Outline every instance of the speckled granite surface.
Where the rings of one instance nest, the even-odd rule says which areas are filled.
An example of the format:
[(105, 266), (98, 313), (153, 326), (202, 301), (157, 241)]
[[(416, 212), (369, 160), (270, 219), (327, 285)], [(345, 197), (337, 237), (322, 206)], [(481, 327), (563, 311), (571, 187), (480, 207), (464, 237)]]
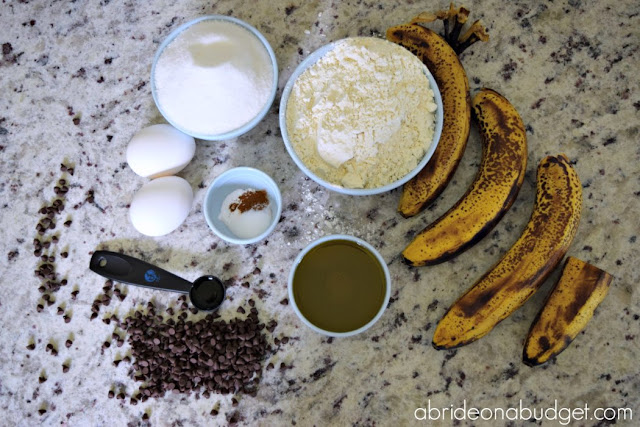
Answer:
[[(515, 205), (487, 238), (453, 261), (432, 268), (410, 269), (396, 257), (415, 232), (449, 208), (464, 192), (479, 164), (480, 142), (474, 130), (455, 180), (429, 210), (414, 219), (402, 219), (395, 211), (399, 190), (373, 197), (356, 198), (330, 193), (305, 178), (286, 154), (277, 125), (278, 97), (268, 117), (247, 135), (227, 142), (198, 142), (195, 160), (180, 174), (192, 184), (196, 196), (192, 212), (183, 226), (163, 238), (144, 238), (128, 223), (127, 204), (144, 181), (125, 166), (123, 153), (130, 138), (139, 128), (163, 121), (152, 101), (149, 82), (150, 63), (157, 46), (177, 25), (204, 14), (231, 14), (256, 26), (272, 44), (280, 64), (280, 90), (295, 67), (307, 54), (326, 43), (349, 35), (377, 35), (433, 5), (413, 1), (372, 3), (359, 1), (263, 2), (129, 2), (104, 0), (99, 2), (7, 1), (0, 8), (0, 201), (1, 282), (0, 289), (0, 409), (3, 425), (137, 425), (194, 425), (239, 423), (269, 425), (413, 424), (415, 408), (472, 406), (490, 408), (523, 405), (533, 408), (562, 407), (628, 407), (640, 418), (640, 326), (639, 268), (640, 152), (637, 148), (640, 96), (637, 74), (640, 27), (640, 5), (633, 1), (473, 2), (471, 19), (481, 18), (490, 30), (491, 41), (473, 46), (462, 57), (473, 91), (485, 85), (503, 93), (518, 108), (527, 126), (530, 151), (527, 177)], [(106, 396), (110, 389), (124, 390), (129, 397), (139, 388), (124, 363), (114, 367), (113, 360), (126, 356), (128, 345), (101, 349), (115, 328), (100, 321), (107, 314), (122, 316), (153, 298), (160, 307), (175, 303), (175, 296), (125, 286), (126, 300), (115, 299), (91, 322), (91, 303), (101, 294), (104, 280), (88, 271), (89, 254), (98, 247), (121, 251), (147, 259), (191, 280), (205, 273), (217, 274), (230, 285), (222, 317), (236, 317), (236, 307), (255, 297), (261, 320), (279, 322), (269, 340), (274, 345), (257, 396), (239, 396), (235, 407), (227, 394), (207, 398), (174, 394), (133, 405)], [(530, 323), (557, 274), (526, 305), (479, 342), (455, 351), (436, 352), (430, 344), (434, 326), (449, 305), (510, 247), (528, 219), (534, 198), (535, 166), (544, 155), (565, 152), (574, 162), (585, 189), (583, 219), (570, 253), (614, 274), (612, 289), (587, 328), (555, 362), (532, 369), (521, 364), (521, 349)], [(377, 246), (389, 264), (393, 280), (392, 301), (380, 323), (357, 338), (328, 340), (304, 327), (283, 301), (290, 264), (298, 252), (313, 239), (330, 233), (351, 233)], [(247, 247), (229, 246), (210, 233), (200, 210), (206, 187), (222, 170), (241, 165), (255, 166), (270, 174), (280, 185), (285, 203), (281, 222), (267, 241)], [(45, 252), (56, 256), (56, 272), (69, 283), (53, 294), (56, 302), (37, 313), (40, 280), (32, 274), (41, 261), (32, 254), (40, 208), (54, 200), (53, 186), (62, 176), (68, 183), (65, 206), (45, 241), (55, 240)], [(73, 175), (59, 171), (62, 162), (75, 166)], [(45, 349), (49, 342), (59, 351), (56, 357)], [(55, 313), (59, 305), (70, 321)], [(74, 345), (66, 349), (64, 342), (71, 336)], [(288, 336), (287, 344), (274, 342)]]

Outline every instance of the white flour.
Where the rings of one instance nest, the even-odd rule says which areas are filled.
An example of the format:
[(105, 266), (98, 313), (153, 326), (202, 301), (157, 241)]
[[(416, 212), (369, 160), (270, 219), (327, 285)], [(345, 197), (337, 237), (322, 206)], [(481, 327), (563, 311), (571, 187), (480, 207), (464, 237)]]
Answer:
[(268, 101), (272, 88), (273, 71), (271, 61), (267, 51), (258, 38), (246, 29), (234, 23), (217, 20), (204, 20), (189, 27), (168, 44), (159, 58), (155, 70), (155, 79), (157, 98), (165, 114), (181, 127), (189, 132), (208, 135), (218, 134), (234, 130), (244, 125), (257, 115)]
[(424, 73), (425, 67), (418, 58), (402, 47), (381, 39), (361, 37), (345, 39), (299, 76), (291, 92), (286, 111), (287, 130), (294, 149), (305, 165), (322, 179), (349, 188), (376, 188), (400, 179), (418, 165), (433, 140), (436, 104), (427, 78)]

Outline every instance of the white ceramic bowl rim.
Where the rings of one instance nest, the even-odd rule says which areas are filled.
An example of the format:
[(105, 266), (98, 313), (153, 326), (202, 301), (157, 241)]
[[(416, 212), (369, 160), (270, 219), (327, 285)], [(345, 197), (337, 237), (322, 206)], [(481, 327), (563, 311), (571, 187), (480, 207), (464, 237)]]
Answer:
[[(293, 309), (296, 314), (304, 324), (313, 330), (321, 334), (334, 337), (347, 337), (356, 335), (363, 332), (368, 329), (380, 319), (386, 309), (390, 299), (391, 291), (391, 280), (388, 266), (378, 251), (372, 245), (361, 239), (353, 236), (341, 234), (335, 234), (322, 237), (312, 242), (303, 249), (298, 255), (294, 261), (288, 279), (288, 292), (289, 300)], [(293, 292), (293, 280), (295, 272), (303, 257), (312, 249), (325, 242), (336, 240), (346, 240), (354, 242), (367, 249), (376, 257), (384, 272), (386, 283), (385, 297), (377, 314), (365, 325), (355, 330), (346, 332), (333, 332), (322, 329), (310, 322), (301, 312), (295, 300)]]
[[(207, 223), (212, 231), (220, 238), (230, 243), (245, 245), (255, 243), (264, 239), (274, 230), (279, 221), (282, 209), (282, 205), (281, 194), (279, 188), (273, 179), (268, 175), (262, 171), (254, 168), (241, 166), (232, 168), (222, 173), (216, 177), (207, 190), (203, 201), (202, 208)], [(214, 197), (214, 192), (218, 187), (218, 183), (231, 175), (237, 175), (247, 173), (257, 176), (276, 190), (277, 200), (270, 200), (277, 205), (270, 225), (264, 232), (257, 236), (249, 239), (242, 239), (224, 232), (216, 226), (216, 222), (212, 216), (213, 215), (217, 216), (217, 212), (209, 213), (209, 200)]]
[[(151, 85), (152, 95), (157, 108), (165, 119), (174, 127), (184, 133), (198, 139), (211, 141), (231, 139), (239, 136), (247, 132), (257, 125), (264, 117), (270, 109), (272, 105), (276, 95), (278, 83), (278, 67), (275, 53), (267, 40), (257, 29), (246, 22), (234, 17), (222, 15), (206, 15), (187, 22), (172, 31), (160, 45), (154, 57), (151, 72)], [(271, 61), (273, 70), (272, 87), (269, 97), (262, 110), (250, 121), (238, 128), (224, 133), (211, 135), (196, 133), (182, 127), (167, 115), (158, 101), (156, 85), (155, 84), (155, 71), (156, 65), (163, 51), (178, 35), (191, 26), (205, 20), (219, 20), (234, 23), (250, 31), (253, 35), (257, 37), (267, 51)]]
[(429, 81), (437, 107), (433, 142), (422, 159), (414, 169), (402, 178), (383, 186), (369, 189), (361, 189), (347, 188), (324, 180), (311, 171), (298, 156), (289, 139), (286, 122), (286, 112), (288, 99), (297, 78), (308, 68), (314, 64), (324, 55), (346, 39), (341, 39), (323, 46), (312, 53), (300, 63), (288, 80), (282, 94), (279, 109), (279, 121), (281, 133), (287, 150), (295, 163), (307, 176), (322, 186), (339, 193), (350, 195), (373, 195), (389, 191), (403, 185), (420, 172), (431, 158), (436, 149), (440, 139), (443, 123), (443, 108), (441, 94), (435, 80), (427, 67), (423, 64), (426, 76)]

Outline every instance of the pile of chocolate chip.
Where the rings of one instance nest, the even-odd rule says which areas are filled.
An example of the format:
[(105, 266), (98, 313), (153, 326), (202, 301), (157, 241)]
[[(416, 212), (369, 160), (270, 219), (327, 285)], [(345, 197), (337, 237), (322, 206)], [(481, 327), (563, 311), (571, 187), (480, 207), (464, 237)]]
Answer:
[(197, 321), (188, 320), (185, 311), (175, 319), (156, 315), (155, 308), (150, 302), (146, 313), (139, 310), (132, 316), (127, 317), (120, 325), (127, 333), (133, 359), (133, 367), (136, 371), (134, 378), (144, 383), (140, 389), (142, 401), (152, 397), (161, 397), (168, 391), (175, 393), (202, 392), (203, 397), (209, 397), (211, 393), (236, 393), (240, 392), (255, 395), (262, 371), (262, 363), (269, 348), (264, 333), (265, 325), (258, 320), (258, 312), (250, 300), (251, 310), (245, 319), (219, 320), (218, 314), (209, 314)]

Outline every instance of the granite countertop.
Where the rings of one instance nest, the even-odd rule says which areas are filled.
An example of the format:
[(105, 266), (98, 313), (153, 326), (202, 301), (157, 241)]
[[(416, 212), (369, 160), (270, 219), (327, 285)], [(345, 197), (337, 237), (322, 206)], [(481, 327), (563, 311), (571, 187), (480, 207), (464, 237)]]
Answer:
[[(248, 425), (405, 425), (415, 423), (416, 408), (499, 407), (546, 407), (632, 408), (636, 420), (640, 415), (640, 319), (639, 268), (640, 153), (638, 149), (640, 94), (637, 75), (640, 40), (640, 5), (633, 1), (508, 2), (485, 0), (472, 3), (470, 20), (482, 19), (490, 31), (490, 42), (475, 44), (461, 56), (473, 92), (484, 86), (500, 91), (518, 108), (526, 125), (529, 147), (527, 176), (516, 202), (492, 233), (458, 258), (435, 267), (409, 268), (397, 257), (414, 233), (446, 211), (465, 191), (480, 164), (480, 140), (474, 128), (457, 174), (441, 197), (424, 214), (405, 220), (396, 211), (400, 190), (369, 197), (349, 197), (330, 192), (307, 179), (287, 155), (278, 129), (278, 104), (282, 88), (298, 63), (321, 45), (350, 35), (380, 36), (390, 26), (404, 22), (427, 8), (445, 8), (448, 2), (287, 1), (133, 2), (103, 0), (90, 2), (12, 1), (0, 6), (0, 200), (1, 281), (0, 294), (0, 411), (5, 425), (199, 425), (235, 422)], [(197, 141), (196, 158), (179, 174), (193, 186), (195, 199), (191, 213), (181, 228), (162, 238), (148, 238), (137, 233), (128, 221), (128, 203), (145, 181), (127, 168), (124, 155), (129, 138), (142, 127), (163, 121), (152, 100), (149, 79), (152, 58), (160, 42), (181, 23), (205, 14), (230, 14), (256, 26), (274, 47), (280, 71), (278, 96), (266, 119), (244, 137), (222, 142)], [(176, 303), (176, 296), (117, 284), (127, 298), (100, 307), (98, 319), (90, 320), (92, 302), (103, 295), (104, 279), (88, 271), (89, 257), (95, 249), (110, 249), (141, 257), (189, 279), (214, 273), (228, 284), (228, 299), (220, 313), (225, 320), (237, 317), (236, 308), (255, 298), (261, 322), (276, 320), (257, 395), (197, 395), (172, 394), (131, 405), (129, 399), (141, 386), (131, 376), (131, 365), (112, 363), (128, 354), (130, 345), (103, 347), (116, 327), (101, 320), (108, 316), (122, 317), (153, 300), (160, 309)], [(543, 156), (563, 152), (571, 158), (584, 186), (584, 209), (579, 229), (569, 253), (613, 274), (612, 288), (585, 331), (553, 362), (532, 369), (521, 362), (522, 347), (530, 324), (557, 275), (557, 271), (528, 303), (479, 341), (454, 351), (436, 351), (430, 344), (435, 326), (450, 304), (515, 242), (529, 217), (534, 199), (536, 165)], [(393, 284), (391, 303), (380, 321), (365, 333), (349, 339), (328, 339), (303, 326), (287, 303), (287, 278), (293, 258), (312, 240), (331, 233), (350, 233), (372, 243), (389, 263)], [(201, 210), (206, 188), (220, 172), (241, 165), (258, 167), (273, 177), (281, 188), (284, 204), (281, 221), (266, 241), (243, 247), (226, 244), (209, 231)], [(46, 304), (38, 289), (42, 282), (33, 274), (42, 261), (33, 255), (41, 207), (53, 204), (55, 183), (62, 178), (68, 188), (53, 230), (45, 231), (43, 253), (55, 256), (55, 272), (67, 281)], [(126, 400), (109, 399), (108, 391), (123, 390)], [(61, 163), (74, 170), (61, 171)]]

